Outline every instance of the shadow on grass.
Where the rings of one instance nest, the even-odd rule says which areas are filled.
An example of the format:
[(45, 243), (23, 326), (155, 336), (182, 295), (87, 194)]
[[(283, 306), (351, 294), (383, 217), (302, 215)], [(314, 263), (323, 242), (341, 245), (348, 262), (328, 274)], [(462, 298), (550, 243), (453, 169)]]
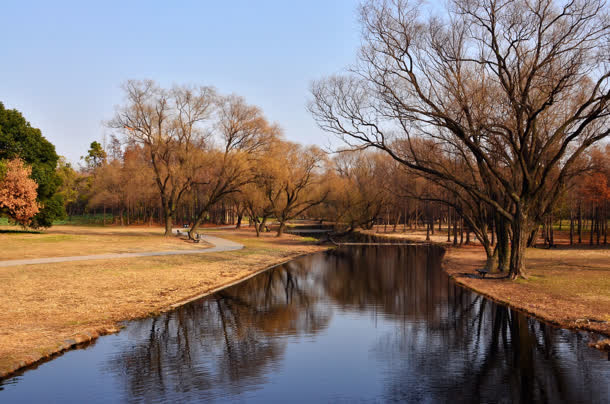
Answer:
[(0, 229), (0, 234), (41, 234), (41, 231), (33, 230), (14, 230)]

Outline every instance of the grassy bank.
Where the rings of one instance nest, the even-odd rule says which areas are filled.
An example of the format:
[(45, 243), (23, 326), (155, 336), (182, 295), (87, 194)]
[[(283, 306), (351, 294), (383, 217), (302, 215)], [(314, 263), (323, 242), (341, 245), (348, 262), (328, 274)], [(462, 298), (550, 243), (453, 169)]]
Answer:
[[(279, 239), (270, 234), (265, 234), (258, 240), (252, 231), (246, 229), (241, 231), (214, 231), (215, 236), (227, 238), (245, 245), (244, 250), (195, 255), (185, 255), (71, 262), (52, 264), (19, 266), (0, 268), (0, 325), (0, 375), (45, 358), (72, 345), (118, 329), (118, 322), (161, 312), (171, 306), (233, 282), (265, 268), (303, 254), (319, 251), (325, 248), (287, 234)], [(131, 252), (143, 249), (150, 251), (175, 248), (178, 244), (188, 249), (202, 247), (176, 238), (164, 239), (160, 228), (127, 229), (70, 227), (66, 226), (38, 234), (1, 233), (2, 242), (12, 247), (2, 249), (2, 259), (33, 257), (31, 251), (27, 257), (10, 250), (31, 245), (37, 257), (93, 254), (101, 253), (100, 248), (107, 248), (106, 252)]]
[(484, 263), (484, 255), (480, 247), (451, 248), (446, 256), (444, 268), (457, 282), (487, 296), (556, 325), (567, 328), (592, 330), (610, 335), (610, 250), (598, 248), (594, 249), (583, 249), (561, 246), (551, 249), (532, 248), (527, 250), (526, 257), (527, 278), (512, 282), (499, 274), (489, 276), (484, 279), (474, 276), (476, 268), (482, 267)]
[[(485, 254), (481, 246), (474, 243), (468, 246), (454, 247), (446, 243), (446, 229), (431, 237), (432, 241), (448, 246), (448, 251), (445, 257), (444, 268), (458, 283), (500, 302), (556, 325), (566, 328), (590, 330), (610, 335), (610, 246), (567, 245), (562, 243), (552, 249), (542, 248), (529, 248), (526, 253), (526, 265), (528, 276), (526, 280), (511, 281), (505, 278), (503, 274), (491, 274), (481, 280), (475, 270), (484, 266)], [(367, 232), (376, 235), (421, 241), (425, 239), (425, 230), (390, 233), (384, 233), (381, 229)], [(557, 239), (568, 242), (561, 234)]]

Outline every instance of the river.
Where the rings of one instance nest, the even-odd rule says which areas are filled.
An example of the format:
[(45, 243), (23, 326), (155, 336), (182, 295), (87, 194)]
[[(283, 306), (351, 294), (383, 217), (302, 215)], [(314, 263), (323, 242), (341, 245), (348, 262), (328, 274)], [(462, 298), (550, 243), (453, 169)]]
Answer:
[(222, 291), (155, 318), (129, 322), (119, 334), (102, 337), (86, 349), (75, 350), (0, 383), (0, 402), (187, 402), (191, 401), (296, 402), (548, 402), (593, 403), (610, 401), (610, 363), (608, 355), (587, 346), (591, 334), (556, 328), (494, 303), (453, 283), (441, 269), (442, 249), (432, 246), (366, 246), (344, 248), (299, 258)]

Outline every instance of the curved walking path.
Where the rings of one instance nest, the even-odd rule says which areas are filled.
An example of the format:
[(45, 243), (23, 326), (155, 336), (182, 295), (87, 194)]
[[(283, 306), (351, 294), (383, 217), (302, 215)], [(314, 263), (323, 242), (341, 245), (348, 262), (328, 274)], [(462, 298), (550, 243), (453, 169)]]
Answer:
[(200, 239), (212, 245), (212, 248), (205, 248), (194, 250), (177, 250), (150, 252), (124, 253), (106, 254), (77, 256), (57, 257), (42, 258), (18, 260), (12, 260), (0, 261), (0, 267), (51, 263), (55, 263), (79, 261), (141, 257), (158, 256), (183, 255), (188, 254), (199, 254), (219, 252), (239, 250), (245, 247), (244, 245), (226, 239), (203, 234), (200, 234)]

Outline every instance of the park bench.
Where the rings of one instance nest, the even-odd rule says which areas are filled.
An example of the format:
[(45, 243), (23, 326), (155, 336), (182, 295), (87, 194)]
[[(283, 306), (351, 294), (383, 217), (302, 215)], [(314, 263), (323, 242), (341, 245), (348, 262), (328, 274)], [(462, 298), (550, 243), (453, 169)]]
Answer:
[(200, 241), (200, 234), (198, 233), (197, 232), (196, 237), (193, 241), (196, 243), (199, 243)]
[(489, 270), (485, 268), (481, 268), (483, 269), (476, 269), (477, 273), (478, 272), (481, 277), (481, 278), (485, 278), (485, 277), (489, 272)]

